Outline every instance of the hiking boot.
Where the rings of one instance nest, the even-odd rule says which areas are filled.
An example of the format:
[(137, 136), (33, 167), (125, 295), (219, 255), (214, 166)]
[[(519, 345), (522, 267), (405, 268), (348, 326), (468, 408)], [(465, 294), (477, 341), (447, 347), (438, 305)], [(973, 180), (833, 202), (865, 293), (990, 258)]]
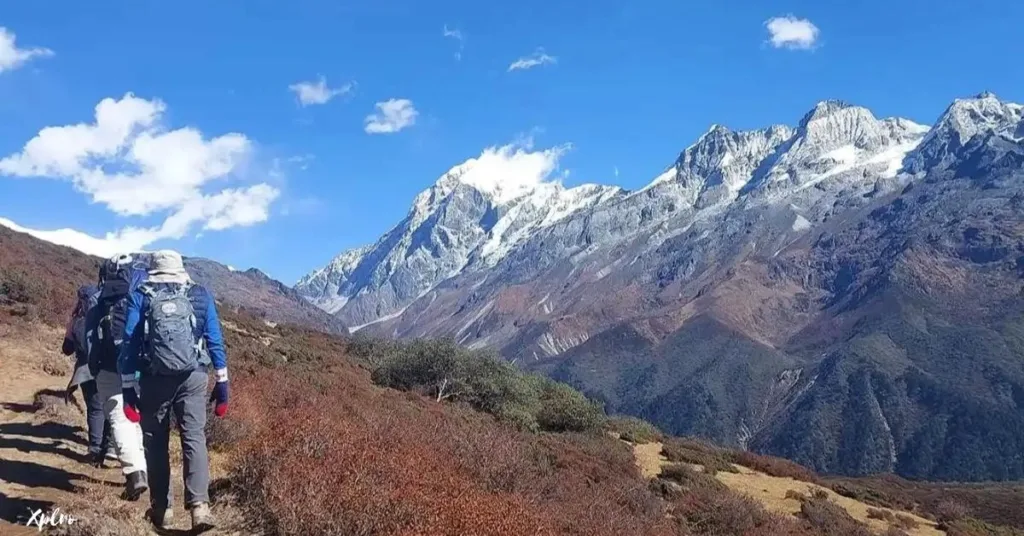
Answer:
[(127, 475), (126, 480), (125, 498), (130, 501), (136, 501), (148, 488), (147, 475), (145, 471), (137, 471)]
[(193, 533), (198, 533), (215, 528), (215, 521), (208, 503), (203, 502), (194, 504), (191, 509), (192, 527)]
[(113, 447), (106, 449), (105, 455), (105, 459), (109, 460), (116, 461), (119, 459), (116, 451)]
[(153, 507), (150, 512), (150, 518), (155, 527), (159, 529), (168, 529), (173, 523), (174, 514), (173, 509), (169, 507), (165, 508), (159, 508)]
[(93, 452), (89, 454), (89, 463), (92, 467), (103, 469), (106, 457), (103, 452)]

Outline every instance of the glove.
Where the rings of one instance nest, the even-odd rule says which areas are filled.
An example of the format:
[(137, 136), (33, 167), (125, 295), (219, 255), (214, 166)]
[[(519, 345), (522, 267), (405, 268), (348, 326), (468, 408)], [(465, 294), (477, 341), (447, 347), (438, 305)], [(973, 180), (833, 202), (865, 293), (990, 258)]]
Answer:
[(219, 419), (226, 415), (228, 409), (229, 393), (229, 387), (226, 369), (221, 369), (216, 371), (217, 381), (209, 399), (210, 402), (215, 403), (214, 413)]
[(139, 423), (141, 419), (139, 411), (139, 399), (136, 390), (137, 381), (136, 377), (133, 373), (132, 375), (122, 375), (122, 381), (123, 411), (127, 419), (133, 423)]
[(139, 403), (137, 393), (133, 387), (127, 387), (122, 389), (123, 401), (123, 411), (128, 420), (134, 423), (139, 423), (141, 419), (138, 407), (139, 407)]

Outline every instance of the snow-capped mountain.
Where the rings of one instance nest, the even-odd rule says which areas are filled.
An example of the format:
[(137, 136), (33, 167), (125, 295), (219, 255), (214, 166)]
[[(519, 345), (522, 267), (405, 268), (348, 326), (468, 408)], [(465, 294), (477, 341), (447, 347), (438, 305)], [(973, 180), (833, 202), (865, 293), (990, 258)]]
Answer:
[[(877, 189), (876, 182), (895, 178), (904, 156), (920, 142), (928, 129), (903, 118), (877, 119), (866, 109), (835, 101), (820, 102), (794, 128), (780, 124), (756, 131), (735, 132), (716, 124), (678, 157), (675, 163), (643, 189), (632, 193), (616, 187), (587, 185), (567, 189), (552, 178), (560, 147), (537, 153), (514, 147), (495, 148), (450, 170), (431, 187), (417, 196), (407, 217), (371, 247), (345, 252), (321, 269), (301, 279), (296, 288), (310, 300), (355, 328), (397, 321), (416, 300), (437, 300), (428, 295), (444, 282), (462, 288), (458, 279), (506, 270), (501, 264), (517, 267), (510, 276), (516, 281), (536, 277), (552, 264), (587, 251), (634, 242), (647, 232), (654, 247), (701, 220), (752, 204), (813, 205), (828, 192), (851, 189)], [(514, 165), (495, 166), (497, 159)]]
[(533, 153), (521, 148), (507, 146), (487, 150), (480, 158), (470, 160), (448, 171), (434, 185), (417, 196), (407, 217), (373, 246), (349, 251), (338, 256), (326, 267), (303, 278), (296, 287), (317, 305), (352, 321), (355, 326), (396, 316), (405, 306), (429, 292), (439, 283), (460, 274), (493, 266), (532, 233), (621, 195), (620, 188), (589, 185), (567, 188), (555, 181), (545, 181), (553, 172), (559, 149)]

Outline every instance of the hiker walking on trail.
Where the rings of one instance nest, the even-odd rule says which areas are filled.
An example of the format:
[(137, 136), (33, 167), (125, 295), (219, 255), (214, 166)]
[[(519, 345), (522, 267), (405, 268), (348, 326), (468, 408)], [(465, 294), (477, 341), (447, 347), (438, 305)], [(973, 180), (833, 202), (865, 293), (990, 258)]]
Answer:
[(89, 440), (88, 449), (90, 459), (95, 466), (102, 466), (108, 450), (110, 435), (110, 426), (105, 414), (102, 399), (97, 388), (93, 373), (89, 366), (87, 336), (85, 327), (87, 314), (97, 304), (100, 291), (96, 285), (84, 285), (77, 290), (77, 302), (68, 322), (62, 346), (62, 353), (67, 356), (75, 356), (74, 371), (66, 389), (65, 402), (70, 401), (76, 389), (81, 388), (86, 408), (87, 428)]
[(126, 478), (125, 498), (136, 501), (148, 488), (146, 459), (143, 450), (142, 432), (140, 426), (126, 418), (123, 407), (124, 401), (118, 365), (123, 339), (129, 292), (145, 278), (145, 272), (135, 267), (131, 255), (120, 255), (105, 261), (100, 271), (100, 290), (97, 302), (87, 315), (85, 326), (88, 344), (89, 367), (94, 377), (107, 419), (110, 423), (116, 451)]
[[(210, 400), (216, 401), (215, 414), (223, 418), (228, 406), (228, 380), (226, 356), (213, 295), (207, 289), (193, 282), (184, 268), (182, 257), (177, 252), (165, 250), (152, 254), (147, 282), (132, 294), (129, 303), (125, 332), (127, 339), (121, 353), (120, 368), (125, 398), (124, 410), (129, 419), (141, 421), (151, 482), (151, 519), (157, 527), (166, 528), (173, 518), (168, 445), (171, 415), (173, 410), (180, 434), (183, 457), (186, 507), (190, 510), (193, 531), (213, 529), (215, 523), (209, 505), (209, 462), (205, 435), (208, 376), (206, 367), (213, 365), (217, 381)], [(138, 379), (138, 399), (135, 394), (137, 371), (141, 373)]]

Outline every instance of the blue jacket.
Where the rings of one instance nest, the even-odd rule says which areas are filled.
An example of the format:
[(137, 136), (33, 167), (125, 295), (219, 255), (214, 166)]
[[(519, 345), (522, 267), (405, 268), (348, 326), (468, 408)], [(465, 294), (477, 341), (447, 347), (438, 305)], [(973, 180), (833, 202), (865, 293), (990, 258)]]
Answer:
[[(227, 365), (222, 333), (213, 295), (204, 286), (192, 285), (187, 293), (194, 310), (196, 318), (195, 336), (197, 341), (202, 338), (213, 366), (217, 371), (226, 369)], [(139, 369), (139, 355), (144, 346), (144, 329), (140, 329), (144, 322), (143, 313), (149, 309), (149, 298), (140, 290), (135, 290), (129, 297), (124, 337), (125, 341), (121, 348), (118, 364), (121, 376), (134, 375)], [(173, 285), (168, 283), (146, 284), (156, 288)], [(140, 370), (143, 375), (147, 374), (147, 370)]]

